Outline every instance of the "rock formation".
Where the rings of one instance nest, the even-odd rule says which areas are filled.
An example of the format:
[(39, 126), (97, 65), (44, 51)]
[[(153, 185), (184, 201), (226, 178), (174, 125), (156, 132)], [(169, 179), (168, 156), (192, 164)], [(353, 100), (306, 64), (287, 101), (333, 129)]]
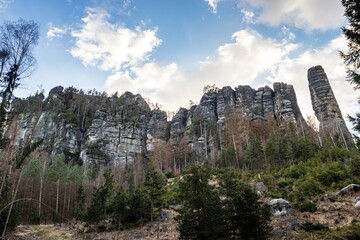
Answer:
[(317, 66), (311, 67), (308, 71), (308, 79), (313, 109), (317, 118), (320, 123), (320, 132), (324, 134), (329, 134), (333, 136), (334, 134), (339, 133), (345, 144), (351, 145), (353, 144), (352, 140), (351, 135), (347, 128), (336, 99), (333, 92), (326, 74), (322, 66)]
[[(194, 105), (190, 109), (180, 108), (171, 121), (167, 120), (166, 113), (158, 109), (152, 110), (141, 96), (126, 92), (121, 97), (115, 96), (109, 97), (96, 95), (86, 100), (89, 95), (84, 94), (79, 97), (60, 86), (53, 88), (45, 101), (43, 95), (39, 98), (45, 107), (29, 113), (27, 107), (21, 108), (25, 100), (16, 100), (14, 105), (20, 106), (20, 110), (14, 111), (7, 125), (7, 136), (13, 145), (19, 146), (25, 143), (43, 138), (44, 142), (40, 149), (49, 152), (54, 158), (64, 152), (69, 159), (76, 159), (81, 157), (85, 162), (116, 165), (134, 161), (138, 157), (150, 159), (157, 143), (167, 142), (178, 147), (182, 140), (194, 151), (203, 156), (212, 156), (216, 147), (212, 138), (206, 134), (205, 127), (210, 126), (223, 128), (226, 123), (226, 117), (236, 112), (252, 120), (265, 121), (270, 118), (280, 120), (291, 121), (299, 123), (306, 128), (307, 126), (298, 106), (293, 86), (285, 83), (273, 83), (273, 89), (267, 86), (255, 90), (249, 86), (239, 86), (234, 89), (228, 86), (218, 89), (213, 87), (203, 95), (198, 105)], [(315, 113), (320, 122), (322, 131), (330, 131), (334, 129), (343, 134), (344, 138), (351, 139), (325, 73), (321, 66), (310, 68), (308, 74), (310, 91)], [(85, 110), (91, 108), (86, 124), (82, 120), (80, 125), (73, 124), (66, 115), (75, 109), (85, 98)], [(201, 122), (195, 132), (190, 128), (195, 121)], [(80, 114), (77, 110), (76, 115), (85, 117), (86, 110)], [(92, 101), (103, 101), (99, 104), (88, 104)]]

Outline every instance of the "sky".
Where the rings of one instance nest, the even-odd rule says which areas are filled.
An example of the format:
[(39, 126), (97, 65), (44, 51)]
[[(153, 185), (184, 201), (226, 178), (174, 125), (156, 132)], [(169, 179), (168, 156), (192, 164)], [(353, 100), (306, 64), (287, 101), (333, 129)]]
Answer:
[(284, 82), (293, 85), (297, 95), (298, 103), (304, 117), (313, 115), (307, 79), (307, 70), (314, 65), (323, 65), (344, 116), (348, 114), (353, 115), (358, 111), (358, 94), (346, 80), (345, 67), (339, 55), (339, 50), (346, 50), (346, 41), (342, 35), (341, 28), (346, 22), (340, 0), (153, 0), (58, 0), (54, 1), (34, 0), (0, 0), (0, 23), (19, 19), (34, 20), (40, 24), (40, 41), (34, 52), (37, 62), (36, 71), (29, 77), (22, 80), (22, 87), (15, 93), (19, 97), (25, 97), (41, 89), (47, 92), (52, 88), (59, 85), (66, 87), (72, 86), (88, 90), (93, 89), (110, 93), (130, 91), (141, 95), (162, 106), (163, 110), (175, 111), (181, 107), (189, 107), (189, 99), (198, 104), (203, 93), (203, 87), (207, 85), (215, 85), (220, 88), (227, 86), (249, 85), (256, 88), (276, 82)]

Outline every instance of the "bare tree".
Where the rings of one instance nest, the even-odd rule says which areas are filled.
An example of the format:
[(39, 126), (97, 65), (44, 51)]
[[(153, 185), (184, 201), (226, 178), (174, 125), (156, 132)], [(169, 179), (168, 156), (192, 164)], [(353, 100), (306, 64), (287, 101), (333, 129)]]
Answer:
[(20, 18), (18, 21), (12, 22), (5, 22), (0, 28), (0, 80), (2, 89), (0, 92), (2, 98), (0, 108), (0, 133), (2, 134), (2, 129), (5, 119), (8, 107), (12, 97), (14, 89), (18, 86), (20, 79), (30, 76), (34, 68), (36, 61), (32, 53), (33, 48), (38, 44), (39, 36), (39, 25), (32, 21), (26, 21)]

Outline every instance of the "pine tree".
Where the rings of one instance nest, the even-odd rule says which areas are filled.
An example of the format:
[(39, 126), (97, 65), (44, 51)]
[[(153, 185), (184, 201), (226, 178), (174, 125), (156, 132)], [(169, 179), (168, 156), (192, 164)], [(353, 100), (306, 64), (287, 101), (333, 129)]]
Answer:
[(211, 175), (209, 169), (205, 168), (192, 166), (188, 175), (186, 175), (183, 182), (180, 182), (179, 191), (180, 189), (180, 196), (183, 201), (184, 207), (179, 210), (179, 215), (175, 218), (178, 222), (178, 229), (180, 233), (179, 239), (188, 239), (211, 240), (228, 239), (228, 233), (224, 226), (225, 226), (224, 212), (221, 203), (219, 194), (215, 187), (208, 184)]
[(233, 171), (228, 171), (222, 178), (220, 182), (220, 187), (221, 195), (224, 196), (223, 204), (225, 212), (226, 224), (226, 229), (230, 234), (232, 239), (267, 239), (271, 230), (269, 223), (271, 220), (271, 213), (269, 208), (266, 204), (262, 205), (259, 201), (259, 197), (247, 184), (240, 182)]
[(97, 189), (93, 195), (93, 200), (92, 198), (91, 204), (88, 209), (88, 214), (87, 212), (86, 220), (90, 223), (97, 223), (102, 220), (106, 217), (107, 209), (107, 204), (111, 196), (111, 195), (113, 188), (114, 181), (112, 172), (110, 168), (108, 168), (104, 170), (103, 175), (105, 179), (104, 185)]
[(153, 221), (153, 217), (157, 210), (161, 209), (163, 207), (164, 203), (164, 196), (166, 191), (165, 188), (166, 183), (165, 179), (160, 172), (156, 171), (154, 166), (150, 164), (149, 164), (146, 169), (145, 176), (145, 184), (144, 182), (145, 191), (147, 194), (150, 200), (151, 206), (151, 212), (150, 217), (151, 221)]
[(245, 165), (250, 169), (262, 169), (265, 163), (265, 157), (264, 153), (262, 149), (262, 145), (259, 137), (255, 135), (254, 135), (250, 137), (250, 142), (246, 150), (245, 155)]
[(84, 207), (86, 198), (86, 194), (85, 196), (83, 185), (80, 185), (77, 191), (76, 200), (75, 204), (76, 204), (75, 212), (74, 214), (76, 219), (81, 220), (85, 219), (84, 218)]
[[(342, 3), (345, 8), (345, 12), (344, 14), (348, 20), (348, 26), (341, 28), (347, 40), (348, 44), (348, 50), (346, 53), (342, 52), (340, 54), (344, 61), (347, 67), (348, 80), (353, 84), (355, 89), (360, 89), (360, 2), (357, 0), (342, 0)], [(349, 116), (349, 120), (354, 124), (354, 130), (360, 133), (360, 113), (357, 113), (355, 117)], [(357, 137), (358, 143), (360, 139)]]
[(65, 155), (61, 154), (57, 160), (51, 163), (51, 164), (48, 169), (47, 174), (47, 178), (50, 183), (56, 184), (56, 206), (55, 204), (56, 213), (59, 213), (59, 203), (60, 187), (63, 183), (66, 178), (68, 169), (67, 165), (65, 163)]

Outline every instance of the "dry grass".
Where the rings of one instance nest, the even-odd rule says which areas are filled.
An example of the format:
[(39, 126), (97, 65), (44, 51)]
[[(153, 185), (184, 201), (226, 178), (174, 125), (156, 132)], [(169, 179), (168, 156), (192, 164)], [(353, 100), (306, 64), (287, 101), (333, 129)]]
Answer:
[(75, 240), (82, 239), (75, 236), (77, 235), (73, 233), (66, 228), (63, 228), (52, 225), (35, 225), (25, 226), (21, 225), (19, 226), (18, 226), (16, 231), (13, 237), (13, 239), (22, 239), (27, 240), (34, 239), (55, 240)]

